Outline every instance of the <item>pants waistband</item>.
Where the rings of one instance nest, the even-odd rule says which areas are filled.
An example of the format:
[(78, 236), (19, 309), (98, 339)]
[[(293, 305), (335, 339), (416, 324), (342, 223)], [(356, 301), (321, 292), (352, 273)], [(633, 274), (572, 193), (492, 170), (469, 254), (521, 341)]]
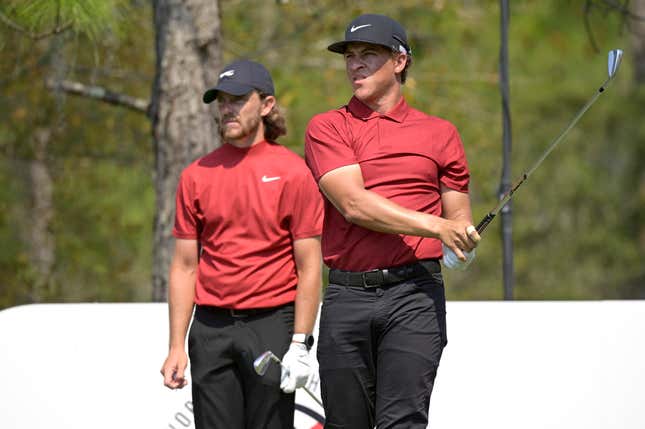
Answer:
[(237, 319), (240, 318), (244, 318), (256, 316), (271, 312), (290, 305), (294, 303), (289, 303), (284, 305), (274, 307), (262, 308), (240, 309), (227, 308), (204, 305), (196, 305), (196, 316), (200, 313), (205, 315), (220, 316), (226, 316)]
[(329, 272), (329, 282), (335, 284), (352, 287), (373, 288), (389, 284), (401, 282), (418, 276), (441, 272), (441, 266), (438, 259), (424, 259), (411, 264), (389, 268), (377, 269), (361, 272), (355, 272), (332, 269)]

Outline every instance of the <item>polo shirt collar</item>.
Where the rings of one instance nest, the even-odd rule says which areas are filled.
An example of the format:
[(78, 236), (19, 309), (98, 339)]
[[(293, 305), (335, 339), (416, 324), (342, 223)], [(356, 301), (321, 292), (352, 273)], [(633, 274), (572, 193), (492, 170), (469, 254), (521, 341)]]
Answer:
[(403, 96), (401, 99), (390, 111), (382, 115), (373, 110), (354, 96), (353, 96), (348, 104), (348, 110), (355, 116), (363, 120), (366, 120), (377, 117), (385, 117), (393, 120), (397, 122), (403, 122), (410, 108)]

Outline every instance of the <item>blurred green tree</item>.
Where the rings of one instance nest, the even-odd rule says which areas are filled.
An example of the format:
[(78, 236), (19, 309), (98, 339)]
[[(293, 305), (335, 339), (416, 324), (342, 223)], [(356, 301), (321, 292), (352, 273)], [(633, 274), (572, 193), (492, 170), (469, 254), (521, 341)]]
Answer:
[[(209, 71), (219, 69), (219, 3), (215, 1), (193, 0), (179, 3), (165, 0), (153, 1), (156, 63), (152, 98), (150, 102), (108, 90), (103, 87), (65, 80), (64, 73), (46, 80), (49, 88), (125, 106), (131, 109), (148, 113), (152, 123), (155, 154), (155, 172), (154, 179), (157, 198), (154, 227), (152, 283), (152, 298), (159, 301), (166, 299), (167, 270), (170, 260), (173, 242), (170, 235), (174, 210), (174, 191), (180, 171), (191, 161), (219, 144), (217, 131), (211, 110), (199, 101), (204, 87), (212, 83)], [(54, 2), (32, 0), (8, 5), (1, 16), (4, 23), (14, 31), (36, 40), (55, 36), (68, 30), (95, 40), (106, 27), (107, 17), (114, 15), (126, 2), (107, 3), (100, 1), (82, 2), (73, 0)], [(44, 239), (35, 240), (33, 236), (27, 242), (35, 246), (46, 270), (39, 270), (39, 277), (50, 281), (53, 250), (47, 251), (39, 244), (52, 242)], [(35, 208), (48, 207), (47, 217), (36, 216), (41, 222), (32, 224), (40, 231), (47, 231), (52, 205), (51, 201), (34, 204)], [(49, 176), (42, 167), (38, 176), (42, 185)], [(40, 148), (35, 161), (43, 165), (44, 150)], [(46, 191), (52, 187), (35, 185), (34, 189)], [(51, 192), (36, 192), (36, 196), (47, 195), (51, 199)], [(38, 267), (36, 257), (32, 257), (32, 267)], [(36, 148), (47, 147), (42, 142)]]
[[(497, 1), (470, 2), (354, 0), (286, 1), (228, 0), (216, 11), (211, 1), (201, 10), (194, 2), (94, 1), (107, 16), (94, 22), (64, 8), (81, 1), (10, 1), (0, 5), (0, 218), (0, 307), (34, 301), (56, 301), (163, 300), (170, 238), (175, 177), (188, 162), (216, 144), (215, 112), (200, 104), (201, 91), (213, 83), (221, 63), (243, 56), (266, 63), (275, 79), (279, 102), (286, 108), (289, 132), (280, 142), (302, 154), (304, 128), (313, 114), (345, 104), (352, 94), (345, 80), (343, 58), (326, 51), (326, 45), (341, 37), (349, 19), (363, 12), (385, 13), (403, 22), (408, 30), (415, 59), (404, 92), (412, 106), (452, 121), (460, 130), (471, 165), (474, 218), (479, 219), (495, 204), (500, 173), (501, 113), (498, 88), (499, 10)], [(624, 64), (610, 91), (589, 112), (514, 199), (516, 290), (517, 299), (645, 298), (645, 177), (643, 172), (645, 128), (642, 118), (645, 97), (639, 65), (643, 63), (642, 1), (549, 1), (511, 3), (510, 44), (511, 107), (514, 121), (513, 178), (534, 161), (603, 80), (607, 50), (618, 47), (625, 48)], [(479, 248), (477, 260), (466, 273), (446, 272), (449, 299), (498, 299), (502, 297), (500, 243), (493, 224)], [(49, 10), (48, 18), (31, 19), (18, 9), (26, 4), (38, 4), (39, 14)], [(37, 249), (48, 275), (48, 283), (38, 288)], [(160, 66), (169, 62), (178, 75), (154, 77)], [(41, 199), (40, 227), (34, 220), (35, 198)], [(87, 97), (93, 96), (126, 107), (117, 109)], [(34, 177), (47, 177), (51, 185), (34, 186)], [(31, 238), (31, 230), (43, 231), (40, 242)], [(35, 156), (44, 145), (45, 155)], [(221, 38), (214, 29), (221, 24)], [(163, 38), (172, 31), (177, 37)]]

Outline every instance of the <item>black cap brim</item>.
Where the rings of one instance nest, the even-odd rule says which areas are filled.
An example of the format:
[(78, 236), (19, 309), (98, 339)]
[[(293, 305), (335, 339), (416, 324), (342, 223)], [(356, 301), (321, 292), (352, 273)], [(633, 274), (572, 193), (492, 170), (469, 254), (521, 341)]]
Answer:
[(343, 54), (345, 52), (348, 42), (344, 41), (340, 41), (342, 42), (337, 42), (330, 45), (329, 45), (327, 49), (332, 52), (337, 53)]
[(346, 50), (348, 44), (353, 43), (366, 43), (379, 46), (382, 46), (389, 49), (393, 49), (391, 46), (379, 43), (369, 40), (363, 40), (355, 39), (348, 41), (342, 41), (334, 43), (328, 46), (328, 50), (335, 53), (344, 54)]
[(207, 104), (212, 102), (217, 99), (219, 92), (222, 92), (236, 96), (245, 95), (254, 90), (255, 88), (249, 85), (246, 85), (235, 82), (226, 81), (219, 84), (219, 85), (206, 91), (203, 96), (203, 102)]

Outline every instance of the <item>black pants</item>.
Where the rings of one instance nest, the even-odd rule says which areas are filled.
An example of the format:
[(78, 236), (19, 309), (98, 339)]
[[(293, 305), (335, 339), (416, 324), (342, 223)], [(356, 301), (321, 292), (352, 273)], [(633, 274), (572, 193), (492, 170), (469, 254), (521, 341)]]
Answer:
[(273, 363), (262, 378), (254, 372), (253, 360), (268, 349), (281, 358), (287, 350), (293, 331), (294, 305), (289, 305), (244, 317), (234, 317), (225, 310), (219, 310), (206, 307), (197, 307), (190, 330), (188, 342), (191, 367), (193, 406), (196, 429), (293, 429), (294, 407), (295, 394), (285, 394), (280, 389), (280, 366)]
[(326, 417), (325, 429), (345, 428), (352, 429), (427, 428), (428, 412), (431, 393), (443, 348), (447, 345), (444, 290), (441, 273), (435, 273), (387, 286), (367, 289), (330, 284), (325, 295), (321, 312), (318, 353), (322, 394)]

